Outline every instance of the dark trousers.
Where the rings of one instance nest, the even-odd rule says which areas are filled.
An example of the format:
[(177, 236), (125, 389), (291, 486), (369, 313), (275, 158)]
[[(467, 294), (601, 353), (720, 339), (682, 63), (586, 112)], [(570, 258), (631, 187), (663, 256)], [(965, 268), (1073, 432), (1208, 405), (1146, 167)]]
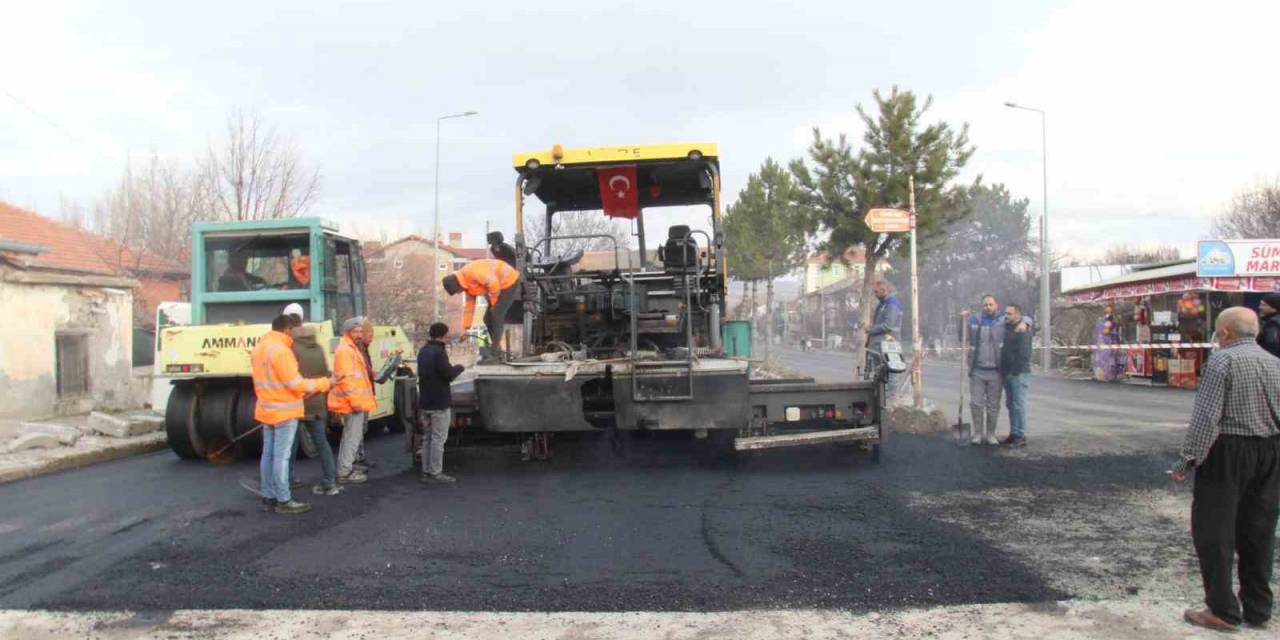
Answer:
[[(1234, 624), (1242, 622), (1261, 623), (1270, 620), (1273, 601), (1271, 586), (1277, 517), (1280, 510), (1280, 437), (1264, 438), (1223, 435), (1219, 437), (1202, 465), (1196, 470), (1192, 511), (1192, 534), (1199, 561), (1208, 608), (1224, 621)], [(1238, 554), (1239, 600), (1232, 588), (1233, 561)]]
[(487, 307), (483, 318), (486, 328), (490, 335), (491, 344), (496, 348), (509, 349), (509, 346), (502, 342), (505, 320), (511, 306), (518, 298), (522, 283), (522, 279), (511, 286), (502, 290), (496, 303)]

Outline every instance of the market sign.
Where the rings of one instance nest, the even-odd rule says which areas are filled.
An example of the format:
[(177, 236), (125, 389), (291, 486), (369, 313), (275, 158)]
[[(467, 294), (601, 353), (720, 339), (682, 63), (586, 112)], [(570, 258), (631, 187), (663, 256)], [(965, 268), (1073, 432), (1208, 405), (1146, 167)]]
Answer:
[(1280, 239), (1261, 239), (1259, 240), (1203, 240), (1199, 242), (1197, 257), (1197, 277), (1227, 277), (1280, 276)]
[(886, 208), (876, 208), (868, 211), (864, 218), (864, 222), (871, 231), (878, 233), (884, 233), (905, 232), (911, 230), (911, 213), (905, 210)]

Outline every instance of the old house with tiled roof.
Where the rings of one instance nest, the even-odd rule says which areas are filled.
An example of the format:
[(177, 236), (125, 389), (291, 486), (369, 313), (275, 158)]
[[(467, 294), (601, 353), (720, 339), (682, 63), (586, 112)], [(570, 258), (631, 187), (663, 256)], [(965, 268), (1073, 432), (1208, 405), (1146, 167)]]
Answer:
[(169, 259), (139, 254), (106, 239), (0, 201), (0, 418), (33, 418), (99, 409), (127, 408), (136, 404), (133, 382), (135, 290), (149, 305), (181, 294), (180, 284), (185, 278), (185, 268)]

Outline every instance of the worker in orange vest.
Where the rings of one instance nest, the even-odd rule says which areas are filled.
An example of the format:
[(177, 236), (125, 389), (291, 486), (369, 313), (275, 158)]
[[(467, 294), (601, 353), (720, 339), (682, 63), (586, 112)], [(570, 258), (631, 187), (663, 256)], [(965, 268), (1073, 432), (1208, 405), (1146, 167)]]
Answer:
[(377, 403), (373, 388), (373, 380), (362, 348), (365, 341), (365, 332), (371, 328), (362, 316), (348, 319), (342, 326), (343, 335), (334, 354), (333, 375), (333, 386), (328, 396), (327, 407), (329, 411), (342, 416), (343, 428), (337, 463), (338, 483), (343, 484), (364, 483), (367, 479), (365, 473), (354, 467), (358, 451), (361, 445), (369, 413), (376, 409)]
[(459, 270), (443, 278), (443, 286), (451, 296), (465, 291), (466, 297), (462, 325), (463, 335), (473, 325), (477, 298), (485, 296), (489, 302), (483, 318), (493, 345), (503, 348), (508, 346), (502, 343), (504, 322), (509, 309), (518, 297), (522, 278), (519, 271), (506, 262), (498, 259), (479, 259), (469, 263)]
[(292, 499), (288, 474), (288, 466), (299, 419), (304, 415), (304, 397), (309, 394), (326, 392), (331, 386), (328, 378), (305, 379), (299, 374), (298, 363), (292, 349), (294, 330), (301, 326), (301, 319), (291, 315), (279, 315), (272, 322), (272, 330), (260, 339), (251, 354), (252, 375), (256, 399), (254, 418), (262, 425), (263, 445), (260, 465), (261, 487), (264, 505), (278, 513), (287, 514), (301, 513), (309, 510), (309, 505)]

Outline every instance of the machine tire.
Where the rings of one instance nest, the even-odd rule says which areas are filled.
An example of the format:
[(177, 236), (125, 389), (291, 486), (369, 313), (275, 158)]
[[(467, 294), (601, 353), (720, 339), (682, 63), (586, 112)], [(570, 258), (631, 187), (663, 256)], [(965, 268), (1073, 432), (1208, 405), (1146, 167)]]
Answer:
[(216, 452), (229, 445), (235, 437), (236, 408), (238, 394), (234, 386), (226, 384), (212, 384), (207, 387), (201, 399), (196, 424), (200, 443), (206, 450), (202, 455)]
[[(239, 437), (253, 430), (257, 425), (254, 413), (256, 406), (256, 397), (251, 386), (247, 384), (239, 384), (237, 389), (238, 391), (235, 403), (234, 421), (231, 426), (232, 437)], [(261, 449), (261, 434), (255, 434), (239, 440), (236, 445), (237, 458), (243, 459), (260, 455)]]
[(194, 459), (200, 458), (191, 440), (190, 434), (194, 432), (197, 402), (192, 385), (179, 383), (174, 385), (167, 402), (165, 414), (165, 428), (168, 442), (170, 447), (179, 458)]

